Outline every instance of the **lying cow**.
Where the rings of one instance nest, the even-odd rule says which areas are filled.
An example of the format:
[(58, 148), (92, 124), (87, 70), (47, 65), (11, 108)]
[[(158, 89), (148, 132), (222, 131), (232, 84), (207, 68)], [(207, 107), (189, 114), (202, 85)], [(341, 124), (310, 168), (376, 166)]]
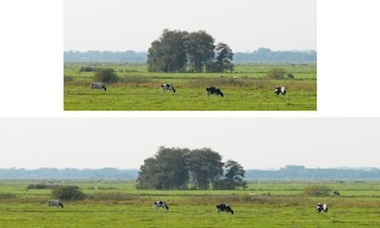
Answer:
[(327, 204), (324, 204), (318, 203), (316, 209), (318, 212), (325, 211), (323, 212), (328, 212), (328, 208)]
[(173, 91), (174, 94), (176, 91), (173, 85), (171, 84), (165, 83), (161, 85), (161, 86), (164, 91), (168, 90), (169, 91)]
[(287, 90), (286, 89), (286, 88), (282, 86), (283, 87), (277, 86), (276, 86), (274, 90), (274, 92), (277, 96), (278, 95), (281, 93), (283, 95), (285, 95)]
[(92, 82), (91, 85), (91, 89), (95, 89), (104, 90), (106, 91), (106, 89), (105, 85), (101, 82)]
[(154, 203), (156, 207), (156, 209), (163, 208), (167, 210), (169, 210), (168, 204), (164, 201), (155, 201)]
[(53, 200), (49, 200), (48, 203), (49, 208), (51, 206), (55, 206), (63, 208), (64, 207), (60, 200), (55, 199)]
[(221, 211), (224, 212), (234, 214), (234, 212), (229, 205), (225, 204), (218, 204), (220, 205), (216, 205), (217, 211), (219, 214)]
[(222, 97), (224, 96), (220, 89), (216, 87), (208, 87), (207, 89), (206, 87), (207, 95), (213, 94), (216, 95), (220, 95)]

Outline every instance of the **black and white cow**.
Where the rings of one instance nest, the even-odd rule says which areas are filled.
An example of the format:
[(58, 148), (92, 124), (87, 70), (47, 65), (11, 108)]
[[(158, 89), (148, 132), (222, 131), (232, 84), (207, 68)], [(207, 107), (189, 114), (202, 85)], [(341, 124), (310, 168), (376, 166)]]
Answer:
[(56, 199), (52, 200), (49, 200), (47, 205), (50, 207), (51, 206), (55, 206), (63, 208), (64, 207), (60, 200)]
[(290, 73), (288, 73), (287, 76), (288, 79), (294, 79), (294, 75)]
[(338, 191), (334, 191), (333, 194), (335, 196), (340, 196), (340, 192)]
[(171, 84), (165, 83), (161, 85), (161, 86), (164, 91), (169, 90), (169, 91), (173, 91), (174, 94), (176, 91), (173, 85)]
[(164, 201), (155, 201), (154, 203), (156, 207), (156, 209), (163, 208), (167, 210), (169, 210), (169, 208), (168, 204)]
[(101, 82), (92, 82), (91, 85), (91, 89), (95, 89), (104, 90), (106, 91), (106, 89), (105, 85)]
[(316, 209), (318, 212), (325, 211), (323, 212), (328, 212), (328, 208), (327, 204), (324, 204), (318, 203)]
[(225, 97), (224, 96), (220, 89), (216, 87), (208, 87), (207, 89), (206, 87), (207, 95), (213, 94), (216, 95), (220, 95), (221, 97)]
[(283, 87), (277, 86), (275, 86), (274, 92), (277, 96), (278, 95), (281, 93), (283, 95), (285, 95), (287, 91), (285, 87), (281, 86)]
[(218, 204), (217, 206), (216, 204), (217, 212), (220, 213), (221, 211), (224, 212), (234, 214), (234, 212), (229, 205), (225, 204)]

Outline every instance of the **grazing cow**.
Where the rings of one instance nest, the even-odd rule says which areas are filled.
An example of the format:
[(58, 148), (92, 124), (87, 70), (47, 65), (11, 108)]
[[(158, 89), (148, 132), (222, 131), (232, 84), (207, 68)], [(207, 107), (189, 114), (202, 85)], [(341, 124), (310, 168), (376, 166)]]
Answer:
[(277, 86), (275, 86), (274, 92), (277, 96), (278, 95), (281, 93), (283, 95), (285, 95), (287, 91), (285, 87), (281, 86), (283, 87)]
[(339, 191), (335, 191), (334, 190), (333, 195), (338, 196), (340, 196), (340, 192)]
[(96, 89), (103, 90), (103, 88), (106, 92), (106, 88), (105, 85), (101, 82), (92, 82), (91, 85), (91, 89)]
[(220, 205), (216, 205), (217, 211), (219, 214), (221, 211), (225, 211), (223, 212), (234, 214), (234, 212), (229, 205), (225, 204), (218, 204)]
[(224, 96), (220, 89), (216, 87), (208, 87), (207, 89), (206, 87), (207, 95), (213, 94), (218, 95), (220, 95), (221, 97), (225, 97)]
[(324, 204), (318, 203), (316, 209), (318, 212), (325, 211), (323, 212), (328, 212), (328, 208), (327, 204)]
[(287, 73), (287, 78), (290, 79), (294, 79), (294, 75), (290, 73), (288, 75)]
[(165, 83), (161, 85), (161, 86), (164, 91), (169, 90), (169, 91), (173, 91), (174, 94), (176, 91), (173, 85), (171, 84)]
[(154, 203), (156, 207), (156, 209), (163, 208), (167, 210), (169, 210), (168, 204), (164, 201), (155, 201)]
[(49, 208), (51, 206), (55, 206), (63, 208), (64, 207), (60, 200), (56, 199), (54, 200), (49, 200), (48, 203)]

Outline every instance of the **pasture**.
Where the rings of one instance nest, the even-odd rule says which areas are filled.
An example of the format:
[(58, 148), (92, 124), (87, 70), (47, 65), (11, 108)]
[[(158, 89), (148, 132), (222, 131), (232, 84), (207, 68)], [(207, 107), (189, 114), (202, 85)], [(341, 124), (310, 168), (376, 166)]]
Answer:
[[(234, 72), (228, 73), (158, 73), (148, 72), (145, 64), (101, 63), (64, 63), (64, 110), (131, 110), (187, 110), (191, 111), (214, 110), (239, 110), (243, 111), (258, 110), (317, 110), (316, 64), (307, 64), (292, 65), (286, 64), (275, 65), (267, 64), (236, 64)], [(80, 72), (81, 67), (106, 68), (112, 68), (121, 80), (117, 83), (107, 84), (107, 91), (90, 89), (90, 83), (93, 82), (94, 72)], [(287, 79), (275, 80), (266, 78), (267, 71), (280, 66), (285, 72), (294, 74), (294, 79)], [(212, 95), (206, 96), (206, 87), (215, 86), (221, 89), (225, 96), (223, 97)], [(274, 96), (274, 89), (275, 85), (285, 86), (289, 92), (285, 95)], [(164, 83), (173, 83), (177, 92), (163, 91), (160, 86)]]
[[(134, 182), (118, 180), (35, 180), (1, 180), (0, 185), (0, 227), (380, 227), (380, 186), (378, 181), (347, 181), (343, 182), (333, 181), (253, 181), (249, 183), (248, 189), (231, 191), (213, 190), (206, 191), (196, 190), (169, 190), (165, 191), (151, 190), (139, 190), (134, 187)], [(50, 198), (51, 189), (27, 189), (27, 185), (45, 183), (56, 185), (77, 185), (86, 195), (86, 199), (78, 201), (63, 201), (64, 208), (48, 207), (46, 203)], [(303, 189), (311, 185), (325, 185), (340, 191), (341, 196), (310, 197), (303, 195)], [(223, 213), (217, 214), (215, 206), (220, 203), (228, 203), (236, 213), (234, 215)], [(169, 211), (154, 208), (152, 203), (156, 200), (165, 200), (169, 205)], [(328, 203), (330, 210), (326, 213), (317, 213), (315, 207), (318, 202)]]

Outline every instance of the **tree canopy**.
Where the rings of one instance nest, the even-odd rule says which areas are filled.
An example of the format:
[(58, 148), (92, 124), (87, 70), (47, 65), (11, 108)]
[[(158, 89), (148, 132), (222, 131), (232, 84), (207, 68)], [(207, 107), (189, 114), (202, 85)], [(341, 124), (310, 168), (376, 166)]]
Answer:
[[(148, 57), (147, 61), (148, 65), (148, 70), (152, 72), (183, 72), (187, 71), (192, 72), (222, 72), (225, 70), (233, 70), (233, 64), (231, 63), (233, 56), (232, 50), (224, 43), (220, 43), (215, 46), (214, 43), (215, 39), (204, 31), (191, 32), (181, 31), (176, 30), (172, 31), (165, 29), (159, 39), (152, 42), (148, 52)], [(215, 54), (217, 54), (217, 58), (215, 60)]]
[[(170, 148), (160, 147), (157, 153), (152, 157), (146, 159), (140, 169), (137, 180), (137, 187), (141, 189), (187, 189), (189, 186), (194, 189), (219, 189), (234, 189), (247, 186), (243, 180), (245, 171), (241, 165), (235, 161), (230, 160), (225, 163), (222, 162), (222, 156), (218, 153), (209, 148), (205, 148), (192, 150), (177, 148)], [(227, 173), (223, 174), (226, 169)]]

